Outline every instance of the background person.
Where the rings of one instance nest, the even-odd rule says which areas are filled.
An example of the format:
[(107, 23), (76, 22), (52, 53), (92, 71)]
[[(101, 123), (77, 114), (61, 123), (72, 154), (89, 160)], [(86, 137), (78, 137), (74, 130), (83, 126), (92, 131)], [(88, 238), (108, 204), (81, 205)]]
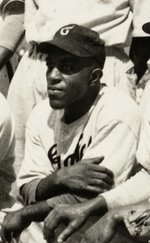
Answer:
[(22, 0), (10, 1), (2, 0), (4, 1), (0, 1), (0, 12), (1, 18), (0, 39), (0, 90), (5, 96), (7, 96), (8, 88), (19, 61), (19, 54), (16, 50), (20, 44), (24, 35), (24, 3)]
[[(3, 96), (7, 97), (8, 90), (13, 76), (20, 60), (20, 50), (26, 48), (26, 44), (23, 38), (25, 33), (24, 26), (24, 1), (22, 0), (3, 0), (1, 1), (0, 2), (0, 12), (2, 20), (2, 25), (0, 29), (0, 91), (5, 95)], [(14, 181), (12, 188), (13, 186), (12, 192), (14, 196), (15, 198), (18, 192), (16, 185)], [(17, 173), (16, 167), (16, 163), (14, 167), (16, 172)]]
[(150, 46), (150, 38), (148, 34), (142, 29), (143, 24), (149, 21), (149, 18), (150, 6), (148, 1), (143, 1), (141, 6), (139, 8), (139, 6), (141, 2), (140, 0), (135, 0), (133, 4), (133, 30), (131, 46), (130, 51), (130, 57), (134, 64), (135, 71), (138, 77), (137, 83), (141, 81), (140, 80), (144, 74), (147, 69), (147, 62), (150, 57), (150, 52), (148, 51)]
[(15, 174), (13, 166), (15, 154), (14, 156), (15, 139), (14, 134), (15, 133), (14, 120), (12, 116), (11, 112), (6, 100), (2, 94), (0, 94), (0, 108), (1, 112), (0, 119), (0, 226), (1, 228), (2, 221), (5, 214), (5, 213), (1, 211), (5, 208), (9, 208), (14, 204), (14, 200), (12, 196), (10, 195), (11, 187), (12, 184), (15, 180)]

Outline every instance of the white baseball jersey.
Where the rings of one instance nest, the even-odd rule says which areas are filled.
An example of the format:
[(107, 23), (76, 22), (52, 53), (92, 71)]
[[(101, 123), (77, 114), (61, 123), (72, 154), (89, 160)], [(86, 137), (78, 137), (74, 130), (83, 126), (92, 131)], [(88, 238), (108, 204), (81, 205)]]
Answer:
[(53, 110), (49, 105), (48, 99), (37, 105), (31, 114), (27, 124), (26, 134), (25, 157), (19, 174), (18, 183), (19, 187), (29, 182), (33, 182), (31, 193), (28, 196), (30, 201), (34, 200), (35, 193), (37, 185), (41, 179), (64, 166), (70, 166), (78, 162), (83, 159), (98, 157), (102, 155), (105, 157), (101, 164), (113, 171), (115, 178), (115, 185), (119, 184), (127, 179), (130, 172), (134, 164), (140, 129), (141, 119), (139, 110), (134, 101), (117, 90), (112, 88), (104, 88), (99, 94), (90, 110), (83, 116), (79, 119), (69, 124), (64, 123), (62, 120), (64, 110)]

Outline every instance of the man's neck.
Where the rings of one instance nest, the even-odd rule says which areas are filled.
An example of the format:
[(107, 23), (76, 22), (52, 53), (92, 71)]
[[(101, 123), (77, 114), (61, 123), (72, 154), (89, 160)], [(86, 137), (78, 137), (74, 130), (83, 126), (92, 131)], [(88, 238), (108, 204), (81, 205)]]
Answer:
[(87, 98), (81, 99), (77, 102), (76, 102), (65, 109), (63, 119), (64, 122), (68, 124), (73, 122), (77, 120), (87, 113), (90, 109), (94, 102), (97, 96), (98, 92), (91, 95), (90, 93), (90, 95), (88, 94)]

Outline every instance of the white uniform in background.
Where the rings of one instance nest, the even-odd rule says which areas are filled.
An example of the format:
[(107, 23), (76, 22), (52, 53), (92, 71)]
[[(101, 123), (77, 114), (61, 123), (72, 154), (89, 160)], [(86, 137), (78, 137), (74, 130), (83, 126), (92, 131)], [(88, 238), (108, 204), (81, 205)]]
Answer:
[(0, 92), (0, 226), (4, 215), (1, 211), (2, 209), (7, 208), (12, 206), (14, 202), (14, 200), (9, 194), (11, 190), (11, 185), (15, 180), (15, 174), (13, 166), (14, 161), (15, 157), (14, 151), (15, 143), (15, 136), (14, 138), (15, 131), (14, 120), (7, 102), (3, 95)]
[[(21, 37), (20, 30), (23, 26), (23, 19), (19, 16), (22, 16), (20, 14), (16, 15), (15, 16), (14, 9), (15, 7), (17, 13), (17, 9), (18, 5), (16, 7), (14, 0), (10, 1), (2, 0), (0, 0), (0, 47), (3, 47), (15, 54), (12, 57), (1, 70), (0, 73), (0, 92), (2, 92), (5, 97), (7, 96), (8, 88), (14, 73), (17, 67), (19, 59), (18, 54), (15, 52)], [(17, 0), (18, 3), (19, 1), (20, 7), (22, 4), (22, 0)], [(15, 21), (14, 23), (14, 19), (15, 17)]]

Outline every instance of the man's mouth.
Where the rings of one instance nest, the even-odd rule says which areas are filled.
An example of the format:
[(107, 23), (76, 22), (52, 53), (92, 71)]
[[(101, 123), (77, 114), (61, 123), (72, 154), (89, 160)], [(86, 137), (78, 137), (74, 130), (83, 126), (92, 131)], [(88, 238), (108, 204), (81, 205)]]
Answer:
[(48, 94), (53, 96), (56, 95), (61, 95), (63, 91), (62, 89), (53, 89), (55, 88), (51, 89), (53, 88), (48, 88)]

